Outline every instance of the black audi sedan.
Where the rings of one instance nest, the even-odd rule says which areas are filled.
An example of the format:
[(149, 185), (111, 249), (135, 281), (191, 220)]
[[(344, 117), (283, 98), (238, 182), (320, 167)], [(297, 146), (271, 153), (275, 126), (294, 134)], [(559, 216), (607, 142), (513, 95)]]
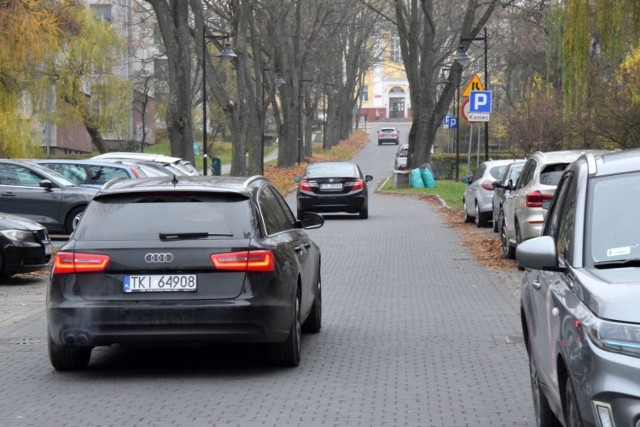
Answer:
[(374, 178), (370, 175), (364, 176), (358, 165), (352, 162), (320, 162), (308, 165), (303, 176), (295, 179), (298, 184), (297, 195), (297, 218), (302, 218), (307, 211), (321, 213), (340, 212), (357, 213), (362, 220), (368, 218), (368, 190), (367, 183)]
[(98, 193), (86, 209), (83, 219), (69, 240), (55, 256), (47, 296), (48, 341), (50, 362), (56, 370), (83, 369), (89, 364), (92, 347), (116, 344), (141, 344), (166, 345), (219, 342), (266, 343), (269, 360), (276, 366), (298, 366), (300, 359), (302, 330), (317, 332), (321, 329), (322, 301), (321, 297), (320, 250), (304, 230), (321, 227), (324, 221), (320, 215), (309, 213), (298, 221), (278, 191), (263, 177), (179, 176), (110, 181)]
[(34, 272), (47, 267), (51, 257), (52, 245), (45, 227), (31, 220), (17, 216), (0, 213), (0, 277), (10, 277), (17, 274)]

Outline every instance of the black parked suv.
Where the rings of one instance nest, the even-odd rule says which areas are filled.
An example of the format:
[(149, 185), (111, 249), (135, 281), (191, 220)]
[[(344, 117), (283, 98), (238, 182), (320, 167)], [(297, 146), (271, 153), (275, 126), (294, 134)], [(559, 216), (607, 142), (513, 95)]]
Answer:
[(640, 209), (640, 149), (602, 154), (585, 153), (566, 168), (560, 179), (544, 224), (542, 235), (520, 243), (517, 247), (516, 254), (519, 264), (526, 268), (521, 287), (521, 318), (526, 347), (529, 357), (531, 382), (537, 426), (557, 425), (576, 426), (640, 426), (640, 239), (638, 216)]
[(268, 343), (271, 362), (281, 366), (295, 366), (299, 364), (301, 329), (318, 332), (321, 326), (320, 250), (303, 229), (318, 228), (324, 223), (321, 216), (308, 212), (299, 222), (276, 189), (264, 178), (182, 176), (109, 181), (88, 206), (82, 221), (69, 240), (55, 256), (47, 298), (48, 337), (50, 362), (56, 370), (82, 369), (88, 365), (92, 348), (116, 343), (159, 344), (222, 342)]

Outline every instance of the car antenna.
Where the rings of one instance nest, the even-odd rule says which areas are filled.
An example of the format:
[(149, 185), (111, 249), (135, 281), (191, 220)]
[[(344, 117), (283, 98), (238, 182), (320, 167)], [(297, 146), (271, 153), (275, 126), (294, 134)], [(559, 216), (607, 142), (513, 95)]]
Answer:
[(176, 175), (174, 173), (173, 177), (172, 181), (171, 181), (174, 186), (178, 183), (178, 180)]

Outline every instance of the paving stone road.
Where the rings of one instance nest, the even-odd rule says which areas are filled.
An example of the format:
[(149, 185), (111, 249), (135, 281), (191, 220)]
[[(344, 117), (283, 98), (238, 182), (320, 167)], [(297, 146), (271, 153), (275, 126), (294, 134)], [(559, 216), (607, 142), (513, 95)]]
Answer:
[[(276, 369), (262, 363), (262, 351), (253, 347), (216, 346), (211, 348), (151, 349), (110, 348), (94, 350), (90, 367), (84, 372), (58, 373), (51, 368), (46, 353), (46, 325), (44, 315), (44, 287), (47, 281), (21, 278), (0, 285), (0, 358), (2, 362), (2, 386), (0, 390), (0, 426), (481, 426), (532, 426), (533, 418), (527, 363), (518, 316), (517, 272), (490, 272), (477, 263), (468, 249), (460, 245), (456, 230), (447, 227), (430, 202), (370, 192), (370, 218), (364, 221), (348, 215), (329, 215), (323, 228), (309, 232), (322, 248), (323, 326), (319, 334), (304, 334), (301, 366), (294, 369)], [(355, 157), (365, 173), (373, 175), (375, 188), (391, 173), (395, 146), (379, 146), (372, 141)], [(287, 199), (294, 206), (293, 195)]]

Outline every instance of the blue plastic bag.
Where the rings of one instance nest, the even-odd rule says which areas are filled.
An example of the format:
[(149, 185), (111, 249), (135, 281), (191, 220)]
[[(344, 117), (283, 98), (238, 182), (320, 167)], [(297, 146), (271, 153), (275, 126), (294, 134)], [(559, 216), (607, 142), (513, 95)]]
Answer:
[(436, 186), (436, 182), (434, 177), (430, 170), (427, 168), (423, 168), (425, 169), (420, 169), (421, 173), (421, 177), (426, 188), (435, 188)]
[(411, 187), (416, 188), (424, 188), (425, 186), (422, 177), (420, 168), (416, 168), (416, 169), (411, 170), (410, 177), (410, 183)]

